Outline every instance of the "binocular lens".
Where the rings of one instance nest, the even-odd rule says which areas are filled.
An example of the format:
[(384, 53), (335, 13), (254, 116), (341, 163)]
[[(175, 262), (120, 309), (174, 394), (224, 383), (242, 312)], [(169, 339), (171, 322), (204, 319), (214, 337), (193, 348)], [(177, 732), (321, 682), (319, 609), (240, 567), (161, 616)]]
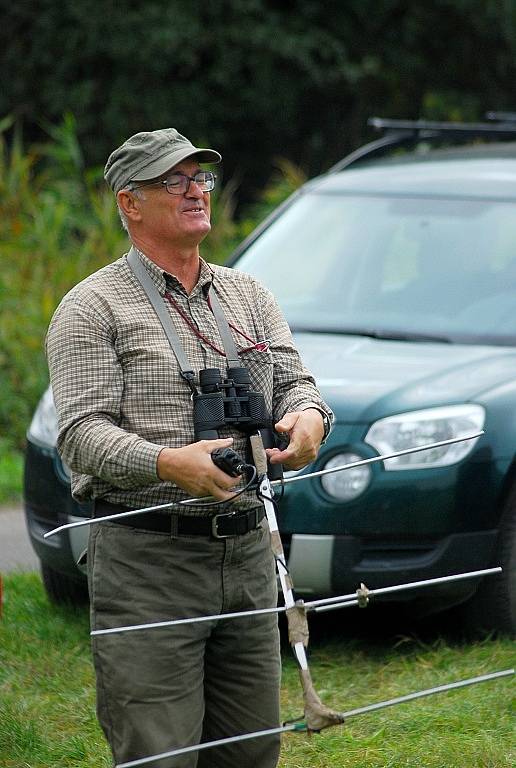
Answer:
[(234, 367), (227, 369), (227, 377), (233, 381), (236, 386), (250, 386), (251, 383), (249, 373), (247, 368), (243, 367)]
[(218, 390), (222, 380), (220, 369), (216, 368), (207, 368), (199, 371), (199, 380), (201, 391), (207, 393)]

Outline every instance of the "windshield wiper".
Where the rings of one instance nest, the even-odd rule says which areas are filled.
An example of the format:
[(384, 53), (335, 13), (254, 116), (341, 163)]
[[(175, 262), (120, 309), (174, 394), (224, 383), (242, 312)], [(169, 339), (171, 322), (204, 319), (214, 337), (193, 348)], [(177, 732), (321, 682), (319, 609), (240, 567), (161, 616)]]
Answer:
[(310, 327), (294, 324), (291, 328), (293, 332), (322, 333), (363, 336), (381, 340), (412, 341), (446, 343), (452, 343), (449, 337), (429, 333), (393, 330), (387, 329), (376, 329), (356, 327), (352, 327), (326, 326), (322, 327), (310, 326)]
[(421, 332), (400, 331), (380, 330), (378, 331), (372, 331), (371, 334), (367, 333), (363, 335), (371, 335), (373, 338), (391, 340), (412, 341), (430, 342), (451, 343), (451, 339), (449, 337)]

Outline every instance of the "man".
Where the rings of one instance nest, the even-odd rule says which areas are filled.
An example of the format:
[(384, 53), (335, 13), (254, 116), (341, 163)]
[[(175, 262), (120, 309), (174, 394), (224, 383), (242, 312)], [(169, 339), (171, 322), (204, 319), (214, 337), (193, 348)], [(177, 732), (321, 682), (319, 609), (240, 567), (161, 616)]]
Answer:
[[(52, 386), (59, 419), (58, 450), (72, 470), (72, 492), (78, 500), (94, 499), (96, 516), (207, 495), (223, 502), (231, 498), (237, 480), (216, 466), (211, 455), (214, 450), (231, 446), (243, 457), (247, 450), (245, 433), (223, 425), (217, 439), (195, 441), (191, 391), (154, 309), (125, 255), (80, 283), (61, 301), (48, 331), (47, 349)], [(293, 346), (290, 332), (271, 294), (248, 275), (226, 268), (208, 265), (200, 256), (199, 245), (210, 230), (210, 193), (216, 179), (198, 164), (222, 159), (214, 150), (197, 148), (172, 128), (134, 135), (109, 156), (104, 176), (113, 190), (136, 257), (159, 292), (198, 384), (199, 370), (216, 367), (226, 376), (224, 346), (209, 298), (216, 294), (236, 342), (241, 365), (248, 368), (253, 389), (262, 392), (276, 431), (289, 437), (288, 447), (267, 449), (270, 462), (298, 469), (313, 460), (330, 427), (331, 414)], [(268, 615), (98, 636), (93, 644), (99, 718), (117, 764), (205, 741), (279, 725), (279, 647), (276, 617)], [(238, 517), (238, 526), (222, 539), (212, 525), (214, 515), (227, 511), (213, 502), (200, 506), (182, 506), (92, 526), (88, 555), (92, 627), (96, 629), (274, 606), (277, 600), (275, 569), (263, 507), (251, 492), (244, 493), (228, 509)], [(160, 761), (159, 766), (227, 768), (241, 765), (271, 768), (277, 764), (280, 741), (272, 736)]]

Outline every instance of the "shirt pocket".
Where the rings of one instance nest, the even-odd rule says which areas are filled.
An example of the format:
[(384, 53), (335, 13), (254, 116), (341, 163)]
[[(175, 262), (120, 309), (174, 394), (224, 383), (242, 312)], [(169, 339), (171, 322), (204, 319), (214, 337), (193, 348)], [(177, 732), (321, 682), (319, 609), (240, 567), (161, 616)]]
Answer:
[(274, 363), (272, 353), (269, 351), (250, 350), (239, 354), (242, 366), (246, 367), (249, 373), (252, 389), (263, 394), (267, 413), (270, 419), (272, 416), (273, 388), (273, 377)]

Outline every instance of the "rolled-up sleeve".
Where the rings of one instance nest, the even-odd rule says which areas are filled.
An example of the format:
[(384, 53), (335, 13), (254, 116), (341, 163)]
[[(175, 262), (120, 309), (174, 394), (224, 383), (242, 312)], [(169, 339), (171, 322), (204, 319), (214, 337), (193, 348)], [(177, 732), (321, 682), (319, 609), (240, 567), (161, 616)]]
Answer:
[(72, 291), (62, 302), (53, 317), (47, 334), (46, 345), (51, 384), (58, 417), (58, 431), (57, 448), (62, 457), (74, 472), (98, 477), (120, 488), (131, 489), (159, 482), (156, 469), (158, 455), (163, 448), (121, 428), (121, 401), (124, 387), (123, 372), (115, 350), (116, 331), (110, 320), (109, 306), (102, 314), (81, 297), (78, 291)]

